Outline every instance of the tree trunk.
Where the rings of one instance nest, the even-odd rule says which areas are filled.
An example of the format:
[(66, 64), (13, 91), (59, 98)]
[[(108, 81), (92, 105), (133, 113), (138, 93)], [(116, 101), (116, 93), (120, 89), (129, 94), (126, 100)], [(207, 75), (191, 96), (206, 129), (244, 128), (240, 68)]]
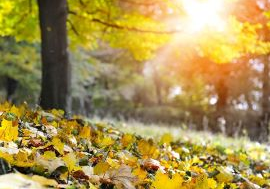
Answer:
[(223, 78), (219, 80), (216, 87), (217, 94), (218, 98), (217, 105), (217, 112), (222, 112), (226, 110), (228, 94), (228, 88), (225, 83), (224, 79)]
[(248, 105), (248, 109), (249, 111), (253, 111), (253, 107), (252, 100), (249, 94), (247, 93), (243, 94), (245, 95), (245, 99)]
[(263, 80), (262, 97), (262, 110), (263, 114), (269, 114), (270, 110), (269, 112), (269, 94), (270, 90), (269, 81), (270, 77), (269, 79), (269, 57), (266, 55), (267, 56), (263, 57), (264, 70), (263, 71)]
[(160, 81), (156, 78), (155, 79), (155, 83), (156, 93), (157, 101), (157, 105), (161, 106), (163, 103), (162, 94)]
[(228, 91), (228, 87), (226, 83), (227, 73), (225, 65), (220, 69), (224, 69), (221, 73), (222, 75), (217, 82), (215, 87), (218, 98), (216, 105), (216, 111), (214, 114), (214, 121), (213, 130), (216, 131), (220, 131), (225, 134), (226, 132), (226, 126), (228, 121), (227, 114), (227, 109)]
[(264, 68), (263, 72), (263, 76), (262, 81), (263, 79), (262, 97), (262, 116), (261, 114), (259, 129), (261, 133), (261, 140), (263, 141), (268, 139), (270, 132), (269, 126), (269, 122), (270, 118), (269, 119), (270, 113), (270, 103), (269, 99), (270, 95), (269, 96), (270, 91), (269, 78), (270, 80), (269, 73), (270, 70), (269, 65), (269, 57), (267, 54), (263, 59)]
[(156, 67), (154, 67), (154, 76), (153, 76), (156, 93), (156, 101), (157, 105), (161, 106), (163, 104), (162, 93), (162, 86), (160, 76)]
[(55, 108), (60, 109), (69, 110), (69, 107), (71, 72), (70, 73), (71, 67), (68, 60), (67, 39), (67, 31), (66, 27), (67, 15), (67, 0), (38, 0), (39, 14), (40, 27), (41, 31), (42, 63), (42, 84), (40, 104), (44, 109), (48, 109)]
[(16, 90), (18, 86), (18, 81), (12, 78), (8, 77), (6, 79), (6, 92), (7, 90), (6, 100), (10, 102), (14, 103), (14, 102), (13, 98), (12, 98), (15, 93)]

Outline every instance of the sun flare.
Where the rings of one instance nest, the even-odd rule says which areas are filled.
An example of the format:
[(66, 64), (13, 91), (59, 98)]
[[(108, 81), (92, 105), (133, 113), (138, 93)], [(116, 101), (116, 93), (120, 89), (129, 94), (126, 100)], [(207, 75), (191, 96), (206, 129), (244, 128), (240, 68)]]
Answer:
[(206, 28), (210, 28), (219, 31), (223, 31), (225, 28), (225, 22), (223, 17), (222, 16), (222, 12), (224, 7), (224, 3), (223, 0), (183, 0), (183, 6), (185, 11), (187, 15), (188, 26), (188, 30), (192, 32), (197, 32), (202, 30)]

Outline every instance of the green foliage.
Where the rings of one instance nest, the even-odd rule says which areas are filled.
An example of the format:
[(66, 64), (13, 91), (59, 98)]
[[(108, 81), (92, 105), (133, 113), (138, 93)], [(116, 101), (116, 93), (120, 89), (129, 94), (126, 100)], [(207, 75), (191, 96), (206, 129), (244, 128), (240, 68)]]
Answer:
[[(9, 77), (15, 80), (20, 84), (20, 88), (19, 92), (22, 98), (28, 95), (36, 95), (40, 89), (40, 77), (41, 73), (40, 58), (38, 53), (38, 49), (39, 49), (36, 45), (25, 42), (21, 42), (19, 43), (15, 42), (14, 38), (7, 37), (5, 38), (0, 38), (0, 76), (3, 78)], [(29, 96), (27, 100), (34, 100), (29, 99)]]
[[(82, 44), (83, 46), (95, 48), (97, 45), (97, 38), (109, 43), (111, 47), (128, 49), (134, 56), (138, 60), (143, 60), (151, 58), (153, 56), (152, 52), (168, 40), (168, 35), (154, 34), (155, 31), (166, 31), (163, 23), (158, 22), (155, 20), (148, 17), (141, 12), (135, 11), (133, 7), (129, 5), (125, 7), (125, 3), (121, 1), (91, 1), (91, 4), (87, 1), (84, 2), (80, 1), (70, 1), (69, 4), (71, 14), (69, 19), (70, 23), (70, 29), (74, 28), (70, 32), (71, 40), (77, 44)], [(132, 7), (132, 11), (128, 10)]]
[(38, 9), (35, 1), (31, 0), (15, 0), (17, 1), (2, 0), (0, 3), (0, 36), (12, 36), (17, 38), (15, 39), (20, 41), (23, 40), (34, 42), (39, 41), (39, 30), (38, 13)]
[[(121, 1), (104, 1), (97, 0), (93, 1), (68, 1), (69, 8), (69, 16), (67, 21), (69, 32), (69, 36), (71, 43), (71, 47), (74, 48), (81, 46), (91, 49), (98, 47), (98, 40), (102, 40), (109, 43), (113, 47), (122, 48), (130, 50), (136, 59), (141, 60), (150, 59), (153, 55), (153, 51), (157, 49), (160, 45), (164, 44), (168, 39), (168, 35), (154, 34), (156, 31), (165, 30), (164, 24), (150, 18), (141, 12), (129, 11), (124, 6)], [(39, 37), (38, 10), (36, 2), (32, 0), (19, 0), (13, 1), (5, 0), (0, 2), (0, 36), (14, 36), (16, 40), (39, 41)]]

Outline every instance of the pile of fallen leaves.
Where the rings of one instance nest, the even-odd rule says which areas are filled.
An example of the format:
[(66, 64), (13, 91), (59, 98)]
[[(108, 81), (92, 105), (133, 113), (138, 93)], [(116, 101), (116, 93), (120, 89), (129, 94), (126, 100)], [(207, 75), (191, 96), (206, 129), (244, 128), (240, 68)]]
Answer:
[(104, 189), (123, 188), (130, 189), (134, 188), (165, 189), (227, 189), (232, 188), (251, 189), (270, 188), (269, 147), (259, 148), (233, 150), (219, 146), (214, 146), (207, 143), (200, 145), (185, 141), (173, 141), (171, 134), (164, 134), (159, 140), (149, 139), (119, 131), (112, 125), (105, 123), (93, 123), (77, 116), (65, 117), (63, 111), (53, 110), (46, 112), (40, 109), (32, 110), (25, 105), (18, 107), (5, 103), (0, 106), (0, 188), (32, 188), (36, 189), (43, 188), (100, 188)]

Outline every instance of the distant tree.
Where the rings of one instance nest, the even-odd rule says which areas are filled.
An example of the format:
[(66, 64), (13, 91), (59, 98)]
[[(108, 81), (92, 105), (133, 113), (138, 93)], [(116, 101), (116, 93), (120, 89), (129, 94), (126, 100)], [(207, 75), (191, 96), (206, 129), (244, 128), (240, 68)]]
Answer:
[[(74, 44), (80, 44), (92, 48), (96, 46), (97, 39), (101, 39), (108, 42), (111, 46), (129, 49), (139, 61), (152, 56), (152, 52), (167, 40), (166, 34), (171, 33), (166, 30), (158, 21), (156, 13), (161, 11), (166, 12), (166, 3), (161, 1), (153, 4), (146, 4), (129, 1), (85, 1), (81, 0), (77, 1), (57, 0), (53, 1), (49, 0), (38, 0), (37, 7), (32, 2), (32, 0), (14, 1), (4, 0), (0, 2), (0, 18), (5, 18), (0, 20), (0, 36), (15, 36), (19, 39), (35, 40), (38, 36), (37, 27), (37, 20), (39, 20), (41, 34), (42, 60), (42, 73), (41, 106), (46, 109), (55, 108), (68, 109), (71, 79), (70, 65), (68, 57), (68, 46), (67, 23), (70, 31), (69, 39)], [(165, 36), (156, 37), (157, 34)], [(147, 8), (142, 11), (141, 7)], [(128, 31), (133, 34), (127, 35)], [(36, 13), (39, 9), (39, 14)], [(151, 16), (148, 15), (151, 11)]]
[[(40, 73), (40, 67), (39, 48), (34, 44), (30, 44), (25, 42), (21, 42), (17, 43), (14, 38), (9, 37), (0, 38), (0, 76), (3, 81), (2, 87), (4, 88), (6, 96), (6, 100), (11, 102), (15, 102), (15, 96), (19, 98), (16, 99), (17, 102), (21, 102), (26, 97), (29, 103), (33, 102), (37, 103), (37, 98), (27, 98), (27, 94), (31, 94), (33, 96), (40, 91), (40, 76), (39, 78)], [(24, 95), (19, 93), (24, 90)], [(31, 54), (31, 56), (28, 55)]]
[[(269, 1), (265, 0), (252, 0), (248, 1), (240, 0), (238, 3), (238, 7), (242, 10), (246, 10), (240, 14), (239, 10), (234, 10), (235, 14), (240, 21), (260, 25), (260, 30), (257, 32), (261, 40), (267, 43), (270, 43), (269, 25), (270, 15), (270, 5)], [(259, 127), (262, 127), (261, 130), (265, 130), (266, 138), (270, 133), (269, 120), (270, 122), (270, 85), (269, 81), (270, 79), (269, 75), (270, 69), (270, 55), (269, 51), (261, 55), (258, 60), (263, 64), (263, 71), (261, 75), (262, 86), (261, 111), (261, 115), (259, 119)]]

